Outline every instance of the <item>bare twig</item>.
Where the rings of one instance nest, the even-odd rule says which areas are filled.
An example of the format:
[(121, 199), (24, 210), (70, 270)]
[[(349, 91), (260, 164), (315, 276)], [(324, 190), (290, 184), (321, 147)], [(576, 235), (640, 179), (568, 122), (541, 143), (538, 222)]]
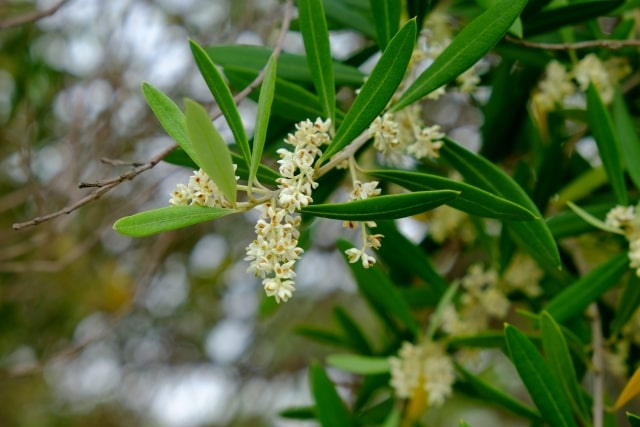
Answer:
[[(173, 145), (157, 155), (148, 162), (140, 164), (129, 171), (113, 178), (90, 183), (84, 182), (80, 183), (79, 188), (86, 188), (95, 187), (96, 189), (83, 198), (72, 204), (67, 206), (59, 211), (35, 218), (29, 221), (13, 224), (13, 229), (18, 230), (36, 225), (58, 217), (64, 214), (68, 214), (93, 201), (99, 198), (120, 184), (133, 179), (143, 172), (153, 168), (172, 151), (177, 148), (177, 145)], [(288, 30), (292, 15), (293, 0), (287, 0), (280, 35), (274, 48), (273, 55), (277, 57), (282, 50), (284, 39)], [(257, 77), (242, 91), (234, 97), (235, 102), (238, 103), (249, 95), (262, 81), (266, 72), (264, 68)], [(221, 112), (216, 112), (212, 118), (214, 119), (220, 116)], [(106, 163), (116, 163), (110, 160)]]
[(126, 161), (118, 159), (114, 159), (106, 158), (102, 157), (101, 160), (102, 163), (110, 165), (116, 167), (120, 166), (124, 166), (139, 167), (144, 165), (144, 162), (136, 162)]
[(4, 20), (5, 21), (0, 21), (0, 30), (3, 30), (34, 22), (54, 14), (66, 3), (69, 1), (67, 0), (61, 0), (55, 4), (51, 7), (47, 9), (41, 10), (37, 10)]
[(591, 48), (597, 47), (615, 50), (630, 46), (640, 47), (640, 40), (593, 40), (570, 43), (550, 43), (534, 42), (518, 39), (510, 36), (506, 36), (505, 39), (511, 43), (520, 45), (526, 47), (538, 49), (557, 50), (573, 50)]

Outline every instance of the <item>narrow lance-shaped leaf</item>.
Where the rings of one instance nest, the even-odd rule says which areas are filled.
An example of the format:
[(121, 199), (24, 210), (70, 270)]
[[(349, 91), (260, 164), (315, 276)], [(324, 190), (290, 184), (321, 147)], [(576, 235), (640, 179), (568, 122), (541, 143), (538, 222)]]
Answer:
[(640, 152), (640, 139), (635, 124), (631, 115), (620, 92), (619, 88), (616, 88), (614, 97), (612, 113), (614, 124), (620, 139), (622, 155), (626, 161), (626, 168), (632, 181), (635, 185), (636, 189), (640, 189)]
[(348, 372), (364, 375), (371, 375), (388, 373), (390, 369), (388, 358), (384, 357), (377, 357), (348, 354), (335, 354), (327, 356), (327, 363), (330, 365)]
[(393, 105), (392, 110), (397, 111), (418, 100), (451, 81), (472, 66), (488, 52), (506, 33), (527, 4), (527, 0), (503, 0), (498, 2), (470, 23), (456, 36), (452, 42), (416, 80), (403, 94), (397, 102)]
[(236, 142), (244, 158), (249, 162), (251, 156), (248, 139), (239, 113), (237, 107), (230, 90), (220, 72), (204, 49), (191, 39), (190, 42), (191, 50), (197, 65), (206, 83), (215, 99), (233, 134)]
[(629, 412), (626, 412), (627, 419), (629, 422), (630, 427), (640, 427), (640, 416), (634, 414)]
[(448, 189), (461, 192), (459, 196), (447, 204), (454, 208), (477, 216), (507, 220), (533, 220), (539, 217), (528, 209), (510, 200), (497, 196), (472, 185), (462, 182), (430, 174), (397, 170), (376, 170), (366, 172), (368, 175), (398, 184), (412, 191), (429, 190), (443, 190)]
[(569, 404), (559, 384), (533, 343), (518, 329), (510, 325), (505, 325), (505, 338), (511, 359), (517, 370), (519, 375), (546, 423), (553, 427), (577, 427), (572, 415)]
[(521, 187), (508, 175), (486, 159), (467, 150), (449, 138), (445, 138), (445, 142), (440, 152), (443, 158), (449, 162), (470, 183), (520, 205), (526, 208), (540, 218), (533, 221), (525, 221), (511, 222), (507, 225), (516, 238), (517, 243), (526, 251), (544, 268), (551, 271), (560, 268), (561, 264), (559, 252), (555, 241), (541, 214), (533, 202)]
[(316, 416), (322, 427), (328, 427), (343, 426), (348, 427), (352, 425), (350, 417), (333, 384), (322, 367), (315, 362), (310, 365), (310, 379), (312, 391), (316, 405)]
[(332, 142), (322, 156), (321, 161), (326, 160), (338, 152), (364, 131), (386, 106), (403, 78), (413, 50), (416, 34), (416, 24), (414, 18), (406, 23), (394, 37), (374, 68), (348, 112), (342, 124), (338, 129)]
[(609, 289), (616, 285), (621, 276), (628, 268), (628, 257), (626, 253), (621, 253), (611, 258), (594, 269), (557, 295), (546, 305), (546, 310), (557, 322), (561, 323), (583, 312), (587, 306), (596, 300)]
[(249, 172), (248, 187), (251, 188), (255, 180), (258, 169), (261, 163), (262, 155), (266, 139), (272, 103), (273, 103), (277, 64), (276, 59), (273, 55), (267, 62), (265, 76), (261, 86), (260, 95), (258, 101), (255, 130), (253, 140), (253, 147)]
[(191, 144), (197, 157), (194, 161), (202, 168), (218, 187), (229, 201), (235, 206), (236, 200), (236, 185), (235, 173), (229, 149), (223, 138), (213, 125), (208, 113), (203, 107), (194, 101), (186, 99), (186, 126)]
[(370, 0), (370, 4), (376, 29), (378, 45), (381, 51), (385, 50), (389, 42), (399, 29), (399, 25), (402, 3), (400, 0)]
[(628, 200), (622, 165), (620, 142), (614, 128), (610, 115), (602, 101), (598, 92), (594, 85), (590, 84), (587, 90), (587, 107), (588, 119), (592, 134), (596, 142), (601, 159), (618, 204), (624, 205), (628, 205)]
[(115, 231), (128, 236), (137, 237), (141, 237), (181, 228), (222, 217), (235, 212), (234, 210), (221, 208), (197, 206), (169, 206), (152, 210), (142, 212), (121, 218), (115, 223), (113, 227)]
[(142, 90), (148, 104), (165, 130), (188, 155), (191, 159), (195, 161), (196, 156), (187, 134), (184, 115), (177, 105), (166, 95), (148, 83), (142, 83)]
[(448, 202), (458, 196), (459, 192), (448, 190), (424, 191), (410, 193), (378, 196), (363, 200), (359, 200), (343, 203), (311, 205), (301, 209), (302, 213), (333, 219), (359, 221), (371, 221), (402, 218), (418, 214), (429, 210)]
[(574, 365), (570, 355), (569, 348), (559, 326), (546, 310), (541, 317), (541, 334), (543, 347), (547, 362), (549, 365), (553, 374), (559, 381), (565, 394), (569, 399), (574, 412), (578, 415), (583, 424), (588, 425), (590, 418), (588, 407), (584, 401), (580, 384), (578, 381)]
[(316, 0), (297, 0), (299, 14), (300, 26), (309, 68), (311, 73), (316, 91), (322, 105), (323, 117), (331, 119), (333, 127), (335, 123), (335, 86), (333, 65), (330, 48), (329, 37), (323, 2)]

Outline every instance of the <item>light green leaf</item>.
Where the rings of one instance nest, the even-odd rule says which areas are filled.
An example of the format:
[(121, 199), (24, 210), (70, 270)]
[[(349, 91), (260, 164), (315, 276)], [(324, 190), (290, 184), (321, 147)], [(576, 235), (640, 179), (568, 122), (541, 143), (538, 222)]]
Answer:
[(237, 107), (230, 90), (221, 74), (205, 50), (194, 41), (190, 39), (190, 47), (196, 63), (206, 83), (215, 99), (231, 130), (234, 136), (235, 141), (244, 157), (248, 163), (251, 156), (248, 139), (239, 113)]
[[(398, 319), (415, 337), (419, 332), (419, 327), (413, 316), (407, 303), (402, 297), (395, 285), (375, 266), (366, 269), (359, 263), (349, 263), (349, 267), (356, 278), (356, 282), (361, 293), (382, 320), (388, 325), (391, 330), (397, 330), (393, 318)], [(350, 242), (343, 240), (338, 240), (337, 245), (348, 263), (348, 258), (344, 252), (353, 246)]]
[(618, 204), (627, 206), (628, 199), (624, 176), (619, 138), (614, 128), (610, 115), (602, 101), (596, 88), (591, 83), (587, 91), (587, 107), (588, 119), (592, 134), (597, 144), (599, 153), (604, 167)]
[(195, 160), (213, 181), (229, 201), (235, 206), (236, 200), (236, 185), (235, 173), (229, 149), (223, 138), (214, 127), (207, 111), (199, 104), (189, 99), (185, 99), (186, 111), (185, 120), (190, 142), (197, 157)]
[(494, 5), (462, 29), (452, 42), (415, 81), (392, 107), (392, 111), (397, 111), (415, 102), (454, 79), (476, 63), (480, 59), (506, 34), (527, 3), (527, 0), (502, 0)]
[(248, 183), (248, 187), (251, 188), (255, 180), (258, 169), (261, 163), (262, 155), (267, 135), (267, 131), (274, 95), (275, 84), (277, 64), (276, 58), (272, 56), (269, 60), (266, 66), (266, 70), (264, 79), (262, 83), (258, 103), (255, 129), (253, 139), (253, 149), (251, 155), (251, 160)]
[(312, 75), (315, 88), (321, 104), (323, 113), (322, 117), (331, 119), (333, 126), (335, 122), (335, 85), (329, 39), (329, 35), (323, 3), (317, 0), (297, 0), (299, 14), (300, 26), (306, 53), (308, 65)]
[(457, 281), (450, 285), (439, 301), (435, 310), (431, 316), (427, 330), (425, 334), (425, 340), (432, 340), (437, 330), (442, 325), (442, 318), (445, 312), (451, 305), (454, 297), (459, 287), (460, 283), (461, 282)]
[[(237, 45), (221, 45), (210, 47), (205, 49), (215, 62), (219, 64), (224, 68), (231, 67), (258, 71), (262, 69), (272, 54), (272, 50), (261, 46)], [(282, 79), (306, 85), (311, 84), (313, 80), (305, 56), (285, 52), (281, 52), (278, 58), (278, 65), (277, 76)], [(360, 87), (364, 81), (364, 74), (356, 68), (339, 62), (333, 61), (333, 71), (336, 84)]]
[(312, 393), (316, 404), (316, 416), (322, 427), (329, 427), (342, 426), (346, 427), (353, 426), (350, 417), (345, 406), (337, 392), (333, 384), (322, 367), (317, 362), (312, 362), (309, 369)]
[(508, 227), (518, 244), (538, 262), (540, 266), (550, 271), (561, 268), (560, 255), (555, 241), (535, 204), (518, 184), (504, 172), (486, 159), (469, 151), (450, 139), (445, 138), (445, 143), (441, 149), (441, 156), (462, 174), (464, 178), (472, 184), (496, 195), (518, 204), (527, 209), (540, 218), (532, 221), (520, 221), (508, 223)]
[(576, 427), (568, 402), (559, 384), (533, 343), (520, 331), (512, 325), (505, 325), (505, 338), (511, 359), (531, 397), (541, 414), (544, 421), (552, 427)]
[(543, 347), (547, 362), (555, 378), (559, 380), (565, 395), (567, 396), (571, 404), (573, 411), (577, 414), (584, 425), (590, 425), (590, 419), (589, 410), (583, 398), (583, 393), (577, 378), (575, 367), (572, 360), (566, 340), (559, 326), (548, 312), (544, 311), (541, 316), (540, 326)]
[(359, 221), (371, 221), (403, 218), (427, 211), (448, 202), (458, 196), (459, 192), (448, 190), (440, 190), (438, 191), (422, 191), (410, 193), (378, 196), (363, 200), (358, 200), (344, 203), (311, 205), (301, 209), (302, 213), (333, 219)]
[(166, 95), (148, 83), (142, 83), (142, 90), (148, 104), (165, 130), (188, 155), (195, 162), (196, 156), (187, 134), (184, 115), (177, 105)]
[(376, 28), (378, 45), (381, 51), (384, 51), (392, 37), (398, 32), (402, 5), (400, 0), (370, 0), (370, 5)]
[(230, 209), (196, 206), (170, 206), (142, 212), (121, 218), (115, 223), (113, 227), (115, 231), (128, 236), (137, 237), (141, 237), (181, 228), (222, 217), (237, 212)]
[(415, 18), (406, 23), (403, 27), (393, 38), (384, 52), (350, 108), (342, 124), (337, 130), (335, 137), (321, 158), (322, 162), (338, 152), (364, 131), (386, 106), (403, 78), (413, 50), (416, 36), (416, 27)]
[(461, 419), (459, 423), (459, 427), (471, 427), (467, 422)]
[(635, 123), (618, 88), (616, 88), (613, 103), (612, 115), (615, 126), (621, 145), (622, 153), (625, 160), (627, 170), (631, 179), (635, 185), (636, 189), (640, 189), (640, 138), (636, 129)]
[(375, 170), (365, 172), (374, 177), (400, 185), (411, 191), (430, 190), (443, 190), (447, 189), (461, 192), (459, 196), (447, 204), (454, 208), (477, 216), (507, 220), (532, 220), (540, 217), (524, 207), (504, 198), (495, 195), (466, 183), (430, 174), (397, 170)]
[(586, 222), (595, 227), (601, 230), (617, 234), (624, 234), (622, 230), (612, 227), (608, 226), (605, 222), (597, 218), (573, 203), (571, 202), (566, 202), (567, 206)]
[(334, 354), (327, 357), (327, 364), (348, 372), (363, 375), (371, 375), (388, 373), (390, 369), (388, 358), (384, 357), (377, 357), (348, 354)]
[(628, 268), (628, 257), (626, 253), (620, 253), (597, 267), (557, 295), (546, 305), (546, 310), (557, 322), (562, 323), (571, 318), (583, 312), (587, 306), (596, 300), (609, 289), (616, 285), (621, 276)]

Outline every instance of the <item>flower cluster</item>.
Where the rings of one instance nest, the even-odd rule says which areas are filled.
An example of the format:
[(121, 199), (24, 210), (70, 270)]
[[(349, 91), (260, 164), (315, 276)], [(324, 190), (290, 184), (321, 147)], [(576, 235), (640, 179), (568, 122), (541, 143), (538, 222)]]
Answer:
[(640, 218), (636, 207), (632, 206), (616, 206), (608, 212), (605, 221), (606, 225), (618, 230), (623, 234), (629, 243), (629, 251), (628, 255), (630, 260), (630, 267), (636, 269), (636, 273), (640, 278)]
[[(360, 260), (364, 268), (368, 268), (374, 265), (376, 261), (375, 257), (367, 253), (367, 249), (372, 249), (377, 250), (381, 245), (382, 234), (368, 234), (366, 227), (372, 228), (378, 225), (373, 221), (368, 221), (364, 224), (356, 221), (344, 221), (342, 226), (354, 229), (360, 226), (361, 232), (362, 244), (360, 248), (351, 248), (345, 251), (350, 263), (354, 263)], [(362, 183), (360, 180), (353, 180), (353, 189), (349, 195), (349, 201), (363, 200), (380, 194), (381, 190), (377, 188), (378, 182), (374, 181)]]
[(199, 169), (193, 173), (189, 180), (188, 185), (178, 184), (176, 188), (171, 194), (169, 201), (170, 205), (175, 206), (196, 205), (210, 207), (231, 208), (232, 204), (224, 196), (217, 186), (203, 170)]
[(300, 219), (300, 215), (291, 215), (286, 209), (277, 206), (277, 199), (268, 202), (256, 207), (262, 214), (255, 227), (256, 238), (246, 249), (245, 261), (251, 261), (248, 271), (263, 279), (262, 283), (267, 295), (275, 297), (277, 302), (287, 301), (295, 290), (295, 274), (294, 267), (295, 261), (299, 258), (303, 251), (298, 245)]
[(612, 101), (614, 92), (613, 83), (628, 75), (631, 71), (628, 63), (618, 58), (612, 58), (603, 62), (594, 54), (588, 54), (577, 63), (570, 71), (562, 64), (555, 60), (548, 63), (545, 72), (545, 77), (538, 85), (538, 90), (533, 96), (533, 101), (540, 111), (552, 111), (563, 104), (565, 100), (580, 91), (585, 91), (591, 83), (598, 91), (604, 103), (608, 104)]
[(390, 383), (399, 398), (409, 398), (422, 391), (426, 392), (427, 401), (430, 406), (441, 406), (452, 393), (452, 386), (455, 380), (455, 370), (452, 362), (442, 346), (434, 342), (427, 342), (421, 345), (414, 345), (408, 342), (404, 342), (397, 357), (391, 357), (389, 361), (391, 369), (391, 378)]

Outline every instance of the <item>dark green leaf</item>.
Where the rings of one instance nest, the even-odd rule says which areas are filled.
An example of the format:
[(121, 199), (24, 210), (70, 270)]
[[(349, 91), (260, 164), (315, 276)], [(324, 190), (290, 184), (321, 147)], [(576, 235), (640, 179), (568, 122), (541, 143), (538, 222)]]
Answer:
[[(349, 266), (355, 277), (359, 290), (380, 316), (392, 329), (393, 325), (389, 316), (393, 316), (399, 320), (416, 336), (419, 332), (419, 327), (412, 315), (408, 305), (404, 300), (394, 285), (377, 267), (364, 268), (361, 263), (354, 263)], [(347, 249), (352, 248), (352, 244), (343, 240), (338, 240), (337, 245), (348, 263), (348, 258), (344, 253)]]
[(235, 206), (237, 195), (235, 173), (229, 149), (226, 143), (212, 123), (208, 113), (201, 105), (191, 100), (185, 99), (186, 110), (185, 119), (190, 142), (197, 157), (194, 159), (207, 174), (231, 203)]
[(583, 394), (569, 350), (567, 343), (559, 325), (555, 321), (545, 310), (541, 315), (540, 327), (543, 347), (547, 362), (553, 374), (561, 385), (565, 395), (567, 396), (571, 404), (573, 410), (584, 424), (588, 426), (590, 418), (589, 410), (583, 398)]
[[(541, 422), (540, 414), (534, 409), (514, 398), (510, 394), (498, 389), (493, 385), (468, 371), (457, 362), (455, 366), (463, 382), (468, 384), (473, 389), (475, 397), (480, 397), (487, 401), (502, 407), (512, 413), (526, 418), (534, 422)], [(504, 344), (504, 335), (500, 332), (500, 338)]]
[(356, 322), (346, 310), (339, 306), (333, 308), (333, 315), (343, 332), (346, 338), (345, 341), (350, 343), (352, 349), (359, 354), (369, 355), (373, 354), (371, 347), (363, 331)]
[[(518, 204), (529, 210), (540, 218), (543, 218), (536, 206), (523, 189), (501, 170), (484, 158), (473, 153), (459, 145), (454, 141), (447, 138), (441, 150), (441, 155), (472, 184), (494, 194)], [(517, 243), (526, 251), (545, 269), (551, 270), (560, 268), (561, 264), (558, 248), (544, 220), (540, 219), (533, 221), (512, 222), (507, 225), (512, 232)]]
[(456, 197), (460, 193), (450, 190), (441, 190), (437, 191), (422, 191), (410, 193), (378, 196), (363, 200), (359, 200), (343, 203), (311, 205), (301, 209), (302, 213), (333, 219), (359, 221), (371, 221), (402, 218), (418, 214), (429, 210), (448, 202)]
[(518, 329), (510, 325), (505, 325), (505, 337), (511, 359), (531, 397), (541, 414), (544, 421), (552, 427), (577, 427), (572, 415), (569, 404), (559, 384), (533, 343)]
[(630, 274), (628, 279), (625, 283), (622, 293), (619, 298), (617, 306), (615, 310), (614, 318), (611, 325), (611, 336), (617, 336), (625, 325), (631, 318), (640, 305), (640, 278), (635, 274)]
[[(271, 49), (259, 46), (239, 45), (221, 45), (205, 48), (206, 52), (211, 56), (213, 60), (224, 68), (228, 67), (252, 70), (257, 72), (264, 67), (272, 53)], [(313, 80), (305, 56), (282, 52), (278, 58), (278, 65), (277, 76), (282, 79), (303, 84), (311, 84)], [(333, 62), (333, 69), (336, 84), (360, 87), (364, 81), (364, 74), (356, 68), (337, 62)]]
[(401, 0), (370, 0), (371, 9), (376, 27), (377, 39), (381, 51), (384, 51), (392, 37), (398, 32), (401, 12)]
[(616, 133), (609, 113), (604, 105), (596, 88), (591, 83), (587, 91), (587, 108), (589, 124), (594, 138), (597, 144), (599, 153), (604, 167), (619, 205), (628, 205), (628, 200), (622, 164), (622, 160), (619, 137)]
[(616, 88), (613, 103), (613, 108), (612, 112), (613, 120), (621, 145), (621, 149), (624, 159), (626, 159), (626, 168), (632, 181), (635, 185), (636, 189), (640, 189), (640, 152), (640, 139), (633, 119), (618, 88)]
[(364, 131), (386, 106), (403, 78), (413, 50), (416, 34), (416, 25), (415, 20), (409, 20), (393, 38), (377, 63), (348, 112), (342, 124), (337, 130), (335, 137), (321, 158), (324, 161), (338, 152)]
[(297, 4), (299, 13), (300, 29), (303, 39), (308, 64), (323, 112), (322, 118), (333, 120), (331, 124), (335, 123), (335, 85), (327, 24), (325, 18), (323, 3), (317, 0), (298, 0)]
[(606, 291), (616, 285), (621, 276), (628, 268), (628, 258), (626, 253), (621, 253), (611, 258), (594, 269), (586, 275), (582, 277), (551, 300), (546, 307), (546, 310), (557, 322), (562, 323), (571, 318), (583, 312), (587, 306), (596, 300)]
[(333, 384), (322, 367), (318, 363), (314, 362), (310, 365), (310, 380), (312, 392), (316, 405), (316, 415), (322, 427), (328, 427), (343, 426), (348, 427), (352, 425), (351, 419), (343, 402), (335, 389)]
[(639, 416), (629, 412), (627, 412), (626, 415), (628, 420), (631, 427), (640, 427), (640, 418)]
[(452, 207), (470, 214), (485, 217), (507, 220), (532, 220), (538, 218), (535, 214), (526, 208), (511, 201), (494, 195), (477, 187), (461, 182), (431, 174), (394, 170), (366, 171), (368, 175), (400, 185), (412, 191), (429, 190), (452, 190), (460, 192), (459, 196), (447, 204)]
[(331, 346), (350, 348), (350, 344), (346, 342), (343, 338), (336, 333), (322, 329), (314, 327), (308, 326), (299, 326), (295, 328), (295, 333), (299, 335), (314, 341), (328, 345), (333, 345)]
[(141, 237), (181, 228), (222, 217), (234, 213), (235, 210), (210, 207), (194, 206), (170, 206), (142, 212), (131, 216), (127, 216), (119, 219), (113, 226), (114, 230), (122, 234), (134, 237)]
[(184, 115), (178, 107), (170, 98), (160, 91), (146, 82), (142, 84), (142, 91), (150, 107), (165, 130), (190, 157), (195, 160), (196, 156), (187, 134)]
[(393, 105), (392, 110), (397, 111), (415, 102), (454, 79), (476, 63), (480, 59), (504, 36), (521, 12), (528, 0), (502, 0), (494, 5), (470, 23), (456, 36), (452, 42), (416, 80), (403, 94), (397, 102)]
[(334, 354), (327, 357), (327, 364), (348, 372), (363, 375), (371, 375), (388, 373), (390, 369), (388, 358), (384, 357), (377, 357), (348, 354)]
[(544, 10), (524, 20), (523, 24), (525, 37), (530, 37), (558, 29), (562, 27), (579, 23), (606, 14), (625, 2), (623, 0), (589, 0), (575, 3), (560, 7)]
[(316, 411), (314, 407), (298, 407), (294, 408), (289, 408), (279, 412), (279, 416), (283, 418), (289, 419), (300, 420), (314, 420)]
[(261, 86), (256, 116), (256, 122), (253, 140), (253, 148), (251, 154), (251, 158), (248, 183), (247, 185), (252, 188), (260, 164), (265, 143), (274, 94), (277, 64), (276, 58), (272, 56), (269, 60), (266, 66), (265, 76)]
[(356, 30), (362, 34), (375, 39), (375, 32), (369, 19), (361, 12), (352, 7), (344, 0), (323, 0), (327, 17), (331, 20), (347, 28)]
[[(560, 239), (585, 233), (596, 230), (592, 225), (582, 221), (576, 213), (569, 210), (565, 210), (555, 214), (546, 221), (551, 232), (556, 239)], [(583, 210), (594, 216), (603, 218), (611, 208), (611, 203), (607, 202), (583, 207)]]
[(251, 158), (251, 154), (248, 140), (243, 123), (232, 95), (222, 75), (205, 50), (194, 41), (190, 39), (190, 47), (196, 63), (205, 81), (216, 101), (220, 110), (224, 116), (234, 136), (235, 141), (247, 163)]

